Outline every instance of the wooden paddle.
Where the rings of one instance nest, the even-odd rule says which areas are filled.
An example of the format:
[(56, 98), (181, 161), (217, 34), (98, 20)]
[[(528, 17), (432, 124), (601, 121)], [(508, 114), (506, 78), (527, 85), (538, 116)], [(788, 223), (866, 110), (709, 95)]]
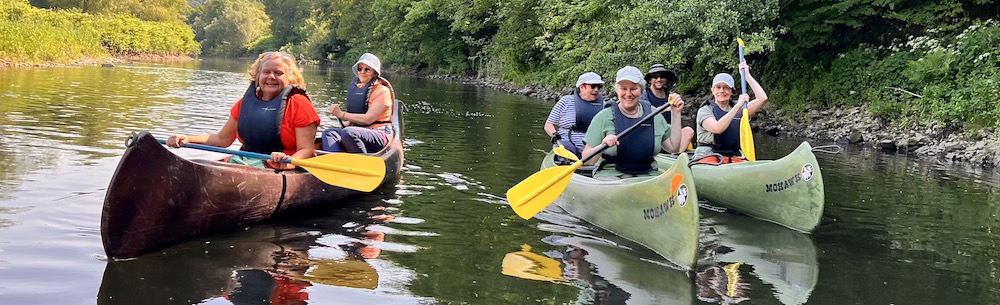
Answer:
[[(752, 162), (756, 160), (754, 142), (752, 131), (750, 125), (750, 117), (748, 111), (748, 102), (743, 104), (742, 118), (740, 124), (740, 145), (744, 156), (747, 160)], [(747, 93), (746, 84), (746, 74), (745, 69), (741, 68), (740, 70), (741, 78), (741, 87), (743, 95)], [(738, 37), (740, 63), (745, 62), (744, 55), (744, 41)]]
[[(330, 153), (321, 156), (304, 159), (297, 159), (287, 158), (281, 161), (296, 165), (306, 170), (320, 180), (331, 185), (364, 192), (370, 192), (379, 186), (384, 179), (386, 171), (385, 162), (379, 157), (350, 153)], [(201, 144), (187, 143), (183, 147), (236, 155), (255, 159), (270, 160), (270, 155), (251, 152), (234, 150)], [(165, 139), (156, 139), (162, 144), (166, 144)]]
[[(575, 170), (591, 159), (599, 155), (609, 147), (602, 142), (595, 151), (570, 165), (557, 166), (545, 169), (535, 173), (509, 189), (506, 194), (508, 201), (515, 213), (524, 219), (530, 219), (554, 201), (565, 189), (570, 181)], [(630, 133), (643, 123), (650, 120), (664, 111), (674, 103), (671, 99), (670, 103), (664, 104), (645, 116), (638, 122), (616, 135), (620, 139)]]

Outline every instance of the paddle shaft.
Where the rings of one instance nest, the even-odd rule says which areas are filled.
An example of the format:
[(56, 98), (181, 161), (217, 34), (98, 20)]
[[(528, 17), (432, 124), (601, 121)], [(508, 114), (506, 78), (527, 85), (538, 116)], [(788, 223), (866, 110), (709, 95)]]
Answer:
[[(663, 112), (674, 103), (670, 102), (672, 103), (667, 103), (657, 108), (652, 112), (648, 114), (635, 124), (634, 124), (623, 131), (615, 136), (620, 139), (630, 133), (637, 128), (643, 123), (649, 120)], [(605, 150), (610, 147), (608, 145), (602, 142), (597, 148), (598, 149), (577, 162), (584, 163), (597, 156), (601, 154)]]
[[(741, 85), (742, 93), (745, 94), (747, 93), (746, 86), (746, 77), (745, 73), (746, 73), (744, 68), (740, 68), (741, 80)], [(742, 43), (740, 43), (739, 46), (739, 58), (741, 63), (745, 62), (744, 55), (744, 47)], [(744, 103), (744, 109), (748, 108), (747, 107), (747, 103)]]
[[(272, 156), (265, 154), (235, 150), (228, 149), (209, 145), (191, 143), (188, 143), (181, 146), (186, 147), (203, 150), (216, 152), (228, 154), (237, 155), (250, 158), (266, 160), (270, 160)], [(158, 142), (162, 144), (166, 144), (166, 140), (162, 139), (157, 139)], [(282, 160), (282, 162), (291, 163), (291, 158), (287, 158)]]

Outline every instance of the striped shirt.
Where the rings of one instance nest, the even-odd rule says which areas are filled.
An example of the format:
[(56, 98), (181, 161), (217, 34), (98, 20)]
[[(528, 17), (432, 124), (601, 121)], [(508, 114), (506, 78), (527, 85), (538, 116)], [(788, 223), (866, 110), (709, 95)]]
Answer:
[(571, 94), (562, 96), (553, 107), (546, 121), (553, 124), (558, 127), (557, 134), (561, 135), (563, 139), (569, 139), (581, 152), (584, 147), (583, 141), (584, 133), (571, 130), (571, 127), (575, 125), (576, 119), (575, 96)]

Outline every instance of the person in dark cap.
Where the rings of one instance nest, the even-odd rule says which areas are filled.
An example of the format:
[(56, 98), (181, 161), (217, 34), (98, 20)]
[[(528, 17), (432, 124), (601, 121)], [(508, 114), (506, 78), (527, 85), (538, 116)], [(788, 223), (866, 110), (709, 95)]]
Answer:
[(584, 146), (582, 140), (595, 114), (604, 108), (604, 97), (601, 92), (604, 82), (599, 74), (592, 72), (586, 72), (578, 77), (573, 93), (561, 97), (553, 107), (542, 129), (552, 138), (553, 147), (561, 145), (581, 158)]
[[(667, 69), (661, 64), (654, 64), (649, 69), (644, 76), (645, 80), (648, 84), (648, 86), (639, 99), (649, 102), (654, 108), (659, 107), (669, 102), (669, 97), (671, 90), (678, 82), (678, 78), (674, 72)], [(695, 133), (691, 127), (683, 127), (681, 130), (681, 141), (679, 151), (669, 151), (666, 153), (679, 153), (687, 150)], [(670, 112), (662, 113), (668, 124), (672, 122)]]

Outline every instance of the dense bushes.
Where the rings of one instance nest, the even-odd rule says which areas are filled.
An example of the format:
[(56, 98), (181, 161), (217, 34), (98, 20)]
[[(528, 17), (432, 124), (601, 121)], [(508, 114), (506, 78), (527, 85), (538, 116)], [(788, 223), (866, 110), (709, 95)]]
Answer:
[(134, 55), (188, 55), (198, 52), (198, 47), (193, 38), (193, 34), (189, 27), (180, 22), (158, 22), (142, 21), (133, 17), (117, 15), (106, 15), (98, 16), (67, 10), (57, 11), (32, 7), (26, 0), (2, 0), (0, 8), (0, 41), (5, 41), (0, 46), (0, 61), (7, 61), (23, 63), (52, 62), (71, 62), (86, 58), (102, 58), (111, 56)]

